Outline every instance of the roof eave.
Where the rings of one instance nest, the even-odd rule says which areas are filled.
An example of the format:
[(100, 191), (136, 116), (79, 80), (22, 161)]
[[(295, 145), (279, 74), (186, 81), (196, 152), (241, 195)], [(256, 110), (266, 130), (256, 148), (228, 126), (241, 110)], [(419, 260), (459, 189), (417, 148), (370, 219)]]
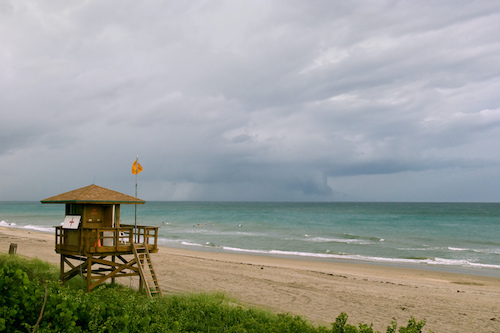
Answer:
[(110, 201), (94, 200), (96, 201), (90, 200), (53, 200), (55, 201), (47, 200), (41, 200), (42, 205), (43, 204), (65, 204), (69, 203), (90, 204), (145, 204), (145, 201)]

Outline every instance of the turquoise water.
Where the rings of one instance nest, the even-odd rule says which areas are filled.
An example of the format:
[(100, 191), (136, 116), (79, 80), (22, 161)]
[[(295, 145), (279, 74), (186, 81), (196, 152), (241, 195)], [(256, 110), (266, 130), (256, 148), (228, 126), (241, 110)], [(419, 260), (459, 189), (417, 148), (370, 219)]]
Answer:
[[(159, 226), (160, 244), (168, 246), (205, 250), (307, 258), (318, 260), (345, 261), (359, 261), (401, 266), (413, 266), (500, 276), (500, 204), (492, 203), (269, 203), (243, 202), (148, 202), (138, 206), (138, 224)], [(35, 202), (0, 202), (0, 225), (53, 232), (53, 226), (61, 224), (64, 218), (64, 205), (45, 205)], [(134, 205), (121, 205), (121, 223), (134, 223)]]

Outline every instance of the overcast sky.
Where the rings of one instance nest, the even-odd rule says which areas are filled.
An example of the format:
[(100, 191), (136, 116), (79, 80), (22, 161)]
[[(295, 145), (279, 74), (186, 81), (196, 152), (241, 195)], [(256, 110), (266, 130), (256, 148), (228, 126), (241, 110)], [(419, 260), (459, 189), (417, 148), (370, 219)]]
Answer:
[(93, 183), (134, 196), (135, 178), (130, 169), (137, 155), (144, 170), (138, 177), (138, 197), (147, 200), (353, 201), (500, 201), (500, 1), (295, 1), (291, 0), (213, 1), (0, 0), (0, 200), (39, 200)]

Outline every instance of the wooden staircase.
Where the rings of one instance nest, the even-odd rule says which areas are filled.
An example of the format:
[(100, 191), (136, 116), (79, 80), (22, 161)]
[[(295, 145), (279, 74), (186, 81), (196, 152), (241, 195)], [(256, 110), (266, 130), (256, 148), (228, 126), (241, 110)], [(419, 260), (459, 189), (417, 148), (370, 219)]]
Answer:
[(145, 244), (139, 244), (133, 243), (133, 249), (134, 253), (138, 266), (142, 283), (149, 297), (158, 296), (162, 296), (161, 290), (158, 281), (151, 259), (150, 254)]

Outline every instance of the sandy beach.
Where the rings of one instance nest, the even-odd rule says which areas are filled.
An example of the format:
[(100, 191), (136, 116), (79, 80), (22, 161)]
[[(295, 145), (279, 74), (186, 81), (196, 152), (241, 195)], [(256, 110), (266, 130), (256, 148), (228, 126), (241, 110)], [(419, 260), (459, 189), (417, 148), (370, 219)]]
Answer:
[[(357, 263), (343, 263), (209, 252), (160, 247), (159, 253), (152, 255), (156, 271), (160, 276), (160, 284), (165, 294), (175, 294), (205, 292), (222, 292), (249, 306), (255, 306), (271, 310), (277, 313), (289, 313), (301, 316), (316, 324), (329, 325), (342, 311), (347, 313), (351, 324), (372, 322), (375, 329), (385, 332), (392, 318), (397, 318), (399, 326), (404, 325), (412, 315), (418, 320), (426, 320), (425, 333), (429, 330), (436, 332), (500, 332), (500, 278), (426, 270), (409, 269)], [(0, 227), (0, 252), (7, 253), (11, 243), (17, 243), (17, 253), (22, 256), (37, 257), (55, 264), (59, 264), (59, 256), (54, 250), (54, 235), (19, 229)], [(130, 284), (129, 278), (123, 278), (122, 284)]]

